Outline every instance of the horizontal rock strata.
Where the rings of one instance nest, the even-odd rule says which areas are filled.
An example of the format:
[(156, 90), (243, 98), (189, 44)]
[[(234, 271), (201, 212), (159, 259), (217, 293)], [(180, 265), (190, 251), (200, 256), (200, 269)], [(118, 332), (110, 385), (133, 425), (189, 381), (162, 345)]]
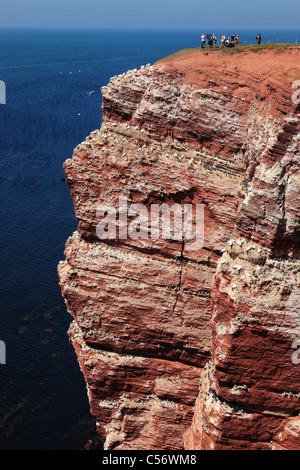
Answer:
[[(113, 77), (103, 91), (103, 124), (80, 144), (64, 165), (79, 229), (67, 240), (64, 260), (58, 266), (61, 289), (73, 321), (68, 332), (86, 381), (91, 411), (97, 421), (97, 432), (106, 438), (104, 449), (291, 449), (299, 447), (300, 367), (292, 361), (292, 343), (300, 338), (299, 285), (299, 197), (300, 111), (292, 100), (292, 84), (300, 75), (300, 50), (296, 49), (230, 54), (196, 52), (182, 53), (154, 64)], [(117, 237), (109, 239), (98, 237), (99, 210), (104, 204), (115, 207), (120, 216), (120, 197), (129, 203), (122, 210), (142, 204), (150, 215), (153, 205), (201, 205), (204, 209), (204, 240), (202, 249), (190, 250), (187, 239), (154, 238), (147, 232), (135, 237)], [(129, 231), (134, 217), (129, 217), (122, 227)]]

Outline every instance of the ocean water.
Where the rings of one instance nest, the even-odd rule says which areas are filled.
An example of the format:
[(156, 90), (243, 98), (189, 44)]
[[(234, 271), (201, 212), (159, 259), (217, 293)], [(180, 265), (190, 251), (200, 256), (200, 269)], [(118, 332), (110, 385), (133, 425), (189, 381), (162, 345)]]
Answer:
[[(151, 63), (180, 49), (199, 46), (201, 32), (214, 33), (219, 37), (222, 31), (50, 31), (1, 30), (0, 35), (0, 79), (6, 83), (6, 105), (0, 105), (0, 178), (1, 277), (0, 292), (1, 297), (0, 338), (6, 344), (6, 364), (0, 364), (0, 449), (82, 449), (94, 429), (94, 419), (90, 416), (85, 384), (74, 352), (68, 341), (67, 330), (71, 319), (65, 308), (58, 283), (57, 264), (63, 257), (65, 240), (77, 227), (68, 188), (62, 180), (64, 175), (62, 165), (65, 159), (71, 157), (74, 148), (92, 131), (101, 126), (101, 88), (112, 76), (147, 63)], [(300, 36), (300, 31), (261, 31), (264, 42), (295, 42)], [(242, 45), (254, 43), (257, 31), (239, 31)], [(227, 36), (232, 31), (224, 31)]]

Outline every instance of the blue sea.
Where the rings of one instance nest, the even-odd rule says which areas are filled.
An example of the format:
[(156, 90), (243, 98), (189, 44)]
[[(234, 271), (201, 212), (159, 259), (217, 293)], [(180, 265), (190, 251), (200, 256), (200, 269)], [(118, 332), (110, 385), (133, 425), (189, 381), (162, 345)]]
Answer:
[[(62, 259), (66, 240), (77, 227), (68, 187), (62, 180), (64, 176), (62, 165), (65, 159), (70, 158), (75, 147), (92, 131), (101, 126), (101, 88), (114, 75), (159, 59), (182, 49), (199, 46), (201, 33), (215, 33), (219, 38), (222, 31), (195, 31), (118, 31), (0, 30), (0, 79), (6, 83), (6, 103), (0, 106), (1, 258), (1, 295), (0, 340), (6, 344), (6, 364), (0, 364), (0, 450), (33, 449), (81, 449), (94, 432), (94, 419), (90, 416), (85, 383), (74, 352), (68, 341), (67, 331), (71, 318), (66, 310), (58, 283), (57, 264)], [(296, 42), (300, 37), (300, 31), (261, 31), (264, 42)], [(257, 31), (240, 31), (223, 31), (228, 36), (232, 33), (239, 33), (242, 44), (254, 44)]]

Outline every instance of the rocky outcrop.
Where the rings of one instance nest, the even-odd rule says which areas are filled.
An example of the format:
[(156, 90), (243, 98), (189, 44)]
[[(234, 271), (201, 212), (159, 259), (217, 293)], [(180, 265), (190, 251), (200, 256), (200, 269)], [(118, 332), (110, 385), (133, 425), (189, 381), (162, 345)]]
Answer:
[[(299, 175), (300, 131), (299, 110), (292, 100), (292, 84), (299, 76), (299, 48), (228, 55), (217, 52), (186, 51), (154, 64), (112, 78), (103, 91), (103, 122), (100, 130), (95, 130), (74, 151), (73, 157), (64, 163), (79, 229), (67, 241), (64, 260), (58, 266), (61, 290), (73, 320), (68, 333), (86, 381), (91, 411), (97, 422), (97, 432), (106, 437), (104, 449), (291, 449), (299, 447), (300, 367), (292, 359), (292, 343), (300, 338), (299, 283)], [(204, 241), (202, 249), (190, 250), (186, 239), (154, 238), (145, 233), (131, 237), (116, 236), (109, 239), (98, 237), (99, 207), (108, 204), (129, 214), (124, 228), (129, 230), (132, 219), (128, 206), (119, 209), (122, 196), (135, 210), (141, 203), (150, 214), (153, 205), (201, 205), (204, 209)]]

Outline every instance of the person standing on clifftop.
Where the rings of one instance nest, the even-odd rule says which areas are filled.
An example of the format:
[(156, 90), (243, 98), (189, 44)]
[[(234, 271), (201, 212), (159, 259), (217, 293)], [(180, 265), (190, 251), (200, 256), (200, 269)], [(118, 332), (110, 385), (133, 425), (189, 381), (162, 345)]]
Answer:
[(205, 41), (206, 39), (204, 34), (202, 34), (201, 37), (201, 48), (204, 48), (205, 46)]
[(210, 35), (207, 35), (208, 41), (208, 47), (212, 47), (213, 45), (213, 38), (212, 34), (208, 34)]
[(261, 44), (261, 34), (259, 33), (256, 38), (257, 42), (257, 44)]
[(221, 46), (224, 47), (225, 45), (226, 39), (226, 37), (223, 32), (221, 39)]

